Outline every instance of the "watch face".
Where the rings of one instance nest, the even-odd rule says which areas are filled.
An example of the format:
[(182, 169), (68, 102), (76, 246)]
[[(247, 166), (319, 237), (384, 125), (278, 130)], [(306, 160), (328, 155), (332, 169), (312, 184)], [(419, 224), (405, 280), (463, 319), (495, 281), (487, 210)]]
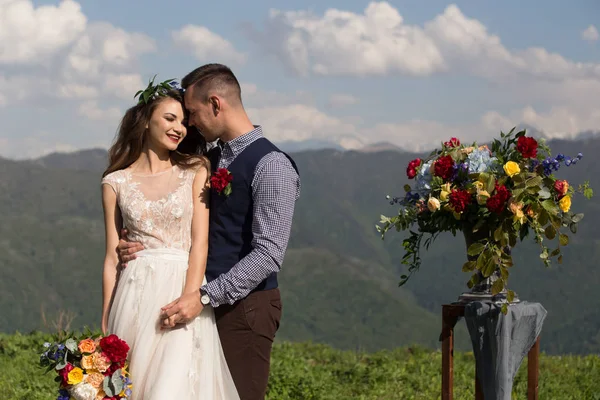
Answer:
[(201, 298), (201, 302), (205, 305), (209, 303), (210, 301), (208, 296), (207, 295), (203, 295)]

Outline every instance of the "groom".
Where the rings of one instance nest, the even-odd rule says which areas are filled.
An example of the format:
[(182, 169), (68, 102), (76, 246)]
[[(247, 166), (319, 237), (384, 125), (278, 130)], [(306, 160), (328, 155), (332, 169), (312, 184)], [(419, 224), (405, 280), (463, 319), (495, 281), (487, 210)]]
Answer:
[[(210, 202), (209, 250), (206, 271), (207, 284), (199, 288), (199, 293), (182, 295), (179, 299), (163, 308), (163, 327), (170, 328), (195, 318), (207, 306), (214, 307), (218, 330), (224, 353), (235, 384), (242, 400), (264, 399), (268, 382), (271, 348), (280, 320), (282, 307), (277, 278), (289, 240), (295, 204), (300, 192), (300, 181), (297, 168), (293, 160), (263, 137), (262, 128), (251, 123), (243, 107), (239, 82), (229, 68), (220, 64), (210, 64), (197, 68), (182, 79), (182, 86), (185, 90), (185, 105), (189, 113), (189, 124), (196, 127), (208, 142), (219, 141), (210, 154), (213, 172), (225, 167), (233, 176), (230, 195), (211, 189)], [(126, 262), (134, 258), (131, 254), (141, 249), (141, 244), (120, 241), (119, 248), (122, 260)]]

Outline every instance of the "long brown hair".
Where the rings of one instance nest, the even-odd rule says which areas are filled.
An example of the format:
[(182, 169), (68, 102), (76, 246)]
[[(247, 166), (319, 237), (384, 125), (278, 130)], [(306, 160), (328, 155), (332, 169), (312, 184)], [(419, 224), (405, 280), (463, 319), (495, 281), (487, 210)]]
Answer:
[[(140, 157), (146, 138), (146, 126), (157, 107), (161, 102), (168, 98), (174, 99), (180, 103), (187, 117), (187, 113), (181, 93), (174, 89), (166, 92), (161, 96), (147, 103), (141, 102), (127, 110), (120, 124), (116, 140), (109, 150), (108, 155), (109, 160), (107, 169), (103, 173), (103, 177), (115, 171), (127, 168)], [(209, 169), (208, 160), (205, 156), (206, 150), (206, 142), (204, 138), (194, 127), (186, 126), (187, 134), (179, 145), (176, 151), (172, 151), (170, 155), (172, 162), (183, 169), (189, 168), (203, 164)]]

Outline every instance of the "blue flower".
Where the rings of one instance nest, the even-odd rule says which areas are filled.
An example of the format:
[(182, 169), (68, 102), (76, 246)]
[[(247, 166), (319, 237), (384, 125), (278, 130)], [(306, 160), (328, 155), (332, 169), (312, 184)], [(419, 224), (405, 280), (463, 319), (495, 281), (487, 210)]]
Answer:
[(126, 397), (131, 397), (132, 393), (131, 388), (130, 390), (129, 388), (125, 390), (125, 393)]
[(431, 166), (434, 160), (429, 160), (421, 166), (415, 178), (416, 182), (415, 188), (418, 194), (419, 194), (423, 197), (427, 197), (427, 196), (431, 191), (431, 187), (432, 175), (430, 171)]
[(68, 391), (64, 389), (60, 389), (59, 392), (57, 399), (58, 400), (68, 400), (70, 399), (70, 395)]
[(173, 89), (178, 90), (183, 92), (184, 90), (181, 86), (177, 81), (172, 81), (168, 83)]
[(453, 181), (463, 181), (467, 179), (468, 178), (469, 168), (467, 164), (465, 163), (458, 163), (460, 164), (455, 164), (453, 167), (453, 175), (451, 179)]
[(539, 160), (535, 159), (532, 159), (530, 163), (529, 170), (529, 172), (533, 172), (539, 165), (540, 164)]
[(479, 173), (491, 171), (497, 169), (499, 165), (496, 157), (491, 157), (488, 149), (485, 148), (481, 149), (475, 149), (468, 155), (465, 163), (470, 173)]
[(415, 204), (417, 200), (419, 200), (420, 197), (418, 193), (409, 192), (408, 191), (404, 197), (405, 198), (395, 197), (391, 198), (390, 201), (390, 205), (399, 204), (403, 205), (404, 206), (408, 205)]

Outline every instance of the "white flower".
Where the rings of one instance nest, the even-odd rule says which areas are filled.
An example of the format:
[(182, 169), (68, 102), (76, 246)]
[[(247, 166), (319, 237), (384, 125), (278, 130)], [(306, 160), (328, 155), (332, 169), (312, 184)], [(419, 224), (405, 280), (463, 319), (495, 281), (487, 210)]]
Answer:
[(87, 383), (82, 382), (72, 387), (69, 391), (74, 400), (95, 400), (98, 392), (93, 386)]
[(183, 214), (183, 208), (179, 206), (175, 207), (174, 207), (171, 212), (172, 214), (175, 218), (181, 218)]

